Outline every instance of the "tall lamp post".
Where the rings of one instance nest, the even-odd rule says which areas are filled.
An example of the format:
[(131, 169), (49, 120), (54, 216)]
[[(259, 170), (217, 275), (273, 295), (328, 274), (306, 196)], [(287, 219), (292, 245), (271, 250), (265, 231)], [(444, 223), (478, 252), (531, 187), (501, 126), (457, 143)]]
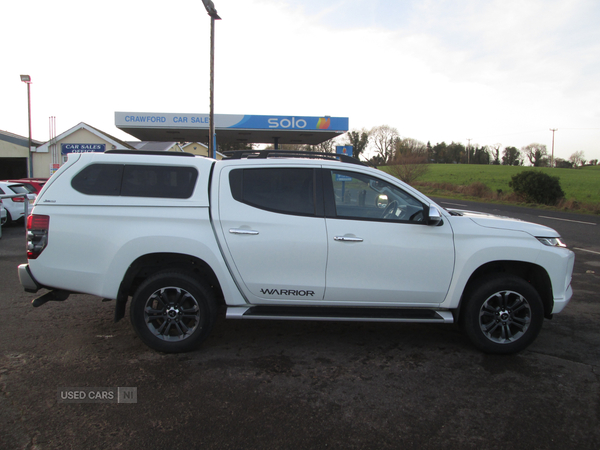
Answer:
[(551, 132), (552, 130), (552, 144), (551, 161), (551, 168), (554, 167), (554, 133), (559, 129), (550, 129)]
[(33, 169), (31, 149), (32, 145), (31, 119), (31, 109), (30, 86), (32, 82), (30, 75), (20, 75), (21, 81), (27, 84), (28, 108), (28, 126), (29, 130), (28, 151), (28, 169), (29, 177), (33, 179)]
[(216, 160), (216, 140), (214, 118), (214, 38), (215, 20), (221, 20), (215, 8), (213, 1), (209, 0), (202, 0), (208, 14), (211, 18), (211, 40), (210, 47), (211, 45), (210, 54), (210, 101), (209, 124), (209, 152)]

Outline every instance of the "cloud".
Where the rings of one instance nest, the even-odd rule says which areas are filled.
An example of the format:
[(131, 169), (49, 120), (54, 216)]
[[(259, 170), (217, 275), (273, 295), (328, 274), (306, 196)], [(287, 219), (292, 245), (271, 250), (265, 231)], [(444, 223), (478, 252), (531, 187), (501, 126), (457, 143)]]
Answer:
[[(271, 114), (349, 116), (352, 129), (387, 124), (397, 128), (403, 136), (436, 143), (473, 139), (472, 143), (523, 146), (535, 141), (550, 145), (550, 128), (560, 128), (556, 135), (558, 156), (567, 157), (576, 150), (584, 150), (588, 159), (599, 156), (600, 87), (596, 81), (600, 66), (600, 4), (592, 0), (511, 0), (499, 1), (451, 0), (331, 0), (231, 0), (214, 2), (222, 20), (216, 22), (215, 111), (221, 114)], [(210, 21), (201, 2), (186, 0), (164, 3), (135, 0), (107, 0), (91, 11), (72, 0), (40, 1), (6, 4), (6, 17), (30, 17), (30, 32), (24, 35), (16, 20), (0, 30), (0, 37), (5, 43), (5, 63), (0, 70), (0, 93), (4, 105), (0, 113), (0, 128), (26, 134), (25, 88), (18, 80), (19, 72), (31, 74), (35, 139), (46, 140), (47, 116), (58, 116), (59, 132), (83, 121), (124, 138), (114, 128), (113, 112), (117, 110), (202, 113), (208, 111)]]

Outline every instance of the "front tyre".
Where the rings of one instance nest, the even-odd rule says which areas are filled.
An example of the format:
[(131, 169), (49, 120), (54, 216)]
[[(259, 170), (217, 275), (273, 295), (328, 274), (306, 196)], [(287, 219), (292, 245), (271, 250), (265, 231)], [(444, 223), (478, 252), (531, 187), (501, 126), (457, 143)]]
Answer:
[(130, 309), (131, 321), (136, 332), (142, 341), (154, 350), (169, 353), (177, 353), (191, 351), (198, 347), (208, 336), (214, 324), (216, 317), (216, 303), (211, 289), (194, 278), (191, 274), (184, 272), (169, 271), (155, 274), (144, 281), (135, 292)]
[(534, 341), (541, 329), (544, 317), (543, 305), (538, 292), (528, 283), (522, 279), (511, 275), (504, 275), (487, 278), (474, 287), (468, 297), (461, 313), (461, 324), (465, 332), (475, 346), (486, 353), (505, 354), (515, 353), (524, 349)]

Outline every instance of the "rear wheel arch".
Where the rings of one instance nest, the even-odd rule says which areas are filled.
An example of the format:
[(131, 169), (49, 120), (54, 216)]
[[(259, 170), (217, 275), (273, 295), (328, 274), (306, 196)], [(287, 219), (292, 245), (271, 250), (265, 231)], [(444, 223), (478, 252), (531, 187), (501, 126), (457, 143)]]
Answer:
[(157, 273), (167, 270), (173, 270), (187, 273), (192, 277), (203, 282), (208, 287), (211, 289), (217, 304), (224, 304), (224, 298), (220, 283), (213, 269), (203, 260), (194, 256), (174, 253), (154, 253), (141, 256), (130, 265), (122, 280), (118, 290), (115, 314), (115, 322), (124, 317), (125, 311), (125, 307), (129, 297), (133, 296), (141, 284), (147, 279)]

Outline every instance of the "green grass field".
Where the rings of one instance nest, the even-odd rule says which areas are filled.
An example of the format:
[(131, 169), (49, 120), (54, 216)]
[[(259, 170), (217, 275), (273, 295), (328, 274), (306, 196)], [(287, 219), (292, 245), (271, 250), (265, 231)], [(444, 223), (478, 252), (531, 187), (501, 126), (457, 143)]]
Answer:
[[(456, 185), (469, 185), (476, 182), (482, 182), (494, 192), (500, 190), (506, 194), (511, 193), (512, 189), (508, 186), (512, 176), (524, 170), (532, 170), (532, 167), (481, 165), (443, 164), (430, 164), (428, 173), (416, 180), (420, 182), (443, 183), (450, 183)], [(559, 177), (561, 187), (566, 195), (566, 199), (584, 203), (600, 203), (600, 166), (592, 166), (579, 169), (535, 168), (550, 175)]]

